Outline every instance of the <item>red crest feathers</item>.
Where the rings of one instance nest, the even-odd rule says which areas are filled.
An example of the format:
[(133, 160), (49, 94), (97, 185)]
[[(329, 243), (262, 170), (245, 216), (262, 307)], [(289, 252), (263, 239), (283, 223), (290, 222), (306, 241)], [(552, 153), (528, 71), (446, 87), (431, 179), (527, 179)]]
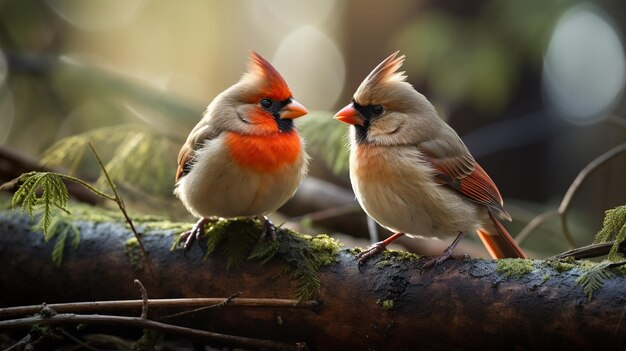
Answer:
[(262, 79), (263, 83), (262, 94), (266, 97), (280, 101), (290, 98), (292, 94), (286, 82), (277, 70), (266, 60), (254, 51), (250, 51), (250, 59), (248, 67), (248, 73), (257, 76)]

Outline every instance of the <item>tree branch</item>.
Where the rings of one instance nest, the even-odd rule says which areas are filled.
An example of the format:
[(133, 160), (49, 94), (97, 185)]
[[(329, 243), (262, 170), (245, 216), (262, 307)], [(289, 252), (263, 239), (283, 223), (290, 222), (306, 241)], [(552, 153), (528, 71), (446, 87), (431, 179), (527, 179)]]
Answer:
[[(81, 232), (81, 244), (78, 250), (66, 249), (62, 268), (56, 267), (48, 257), (54, 243), (45, 243), (41, 234), (29, 232), (31, 227), (26, 219), (13, 212), (0, 212), (0, 285), (0, 306), (15, 306), (53, 302), (91, 301), (133, 298), (137, 292), (131, 281), (139, 278), (152, 298), (228, 296), (234, 291), (241, 291), (243, 297), (234, 299), (222, 308), (206, 309), (176, 320), (187, 328), (209, 330), (213, 333), (243, 336), (254, 339), (272, 340), (290, 346), (302, 341), (314, 349), (407, 349), (421, 344), (440, 349), (472, 347), (484, 349), (521, 348), (585, 349), (606, 347), (619, 348), (626, 347), (620, 322), (626, 288), (626, 276), (615, 274), (605, 279), (590, 301), (577, 280), (585, 271), (586, 267), (565, 263), (524, 260), (468, 260), (448, 261), (421, 274), (422, 261), (403, 253), (390, 252), (373, 258), (359, 271), (354, 251), (341, 251), (331, 265), (319, 271), (321, 286), (318, 297), (320, 304), (308, 302), (306, 308), (291, 305), (298, 289), (294, 280), (284, 273), (285, 266), (279, 254), (263, 266), (252, 260), (227, 269), (227, 253), (220, 249), (204, 260), (204, 246), (193, 245), (186, 258), (181, 251), (168, 251), (176, 236), (170, 231), (147, 231), (143, 239), (153, 258), (155, 277), (148, 273), (147, 268), (135, 266), (124, 245), (130, 231), (120, 223), (98, 223), (83, 221), (76, 223)], [(58, 317), (48, 318), (45, 323), (102, 323), (162, 329), (162, 323), (135, 317), (109, 316), (101, 320), (90, 315), (70, 315), (63, 313)], [(251, 296), (264, 297), (279, 302), (276, 307), (259, 308), (250, 301), (246, 307), (241, 299)], [(40, 323), (40, 318), (9, 322), (12, 327)], [(165, 307), (158, 307), (148, 300), (151, 314), (163, 316)], [(182, 329), (174, 329), (180, 336), (200, 335)], [(141, 308), (142, 300), (134, 300), (134, 308)], [(185, 309), (177, 305), (173, 312)], [(227, 235), (242, 235), (233, 231)], [(212, 302), (224, 302), (223, 297)], [(6, 320), (0, 328), (8, 327)]]
[(162, 332), (176, 334), (193, 339), (211, 342), (216, 342), (220, 344), (235, 347), (243, 347), (262, 348), (276, 350), (295, 350), (297, 345), (267, 340), (257, 339), (216, 333), (178, 326), (154, 321), (139, 317), (130, 317), (102, 315), (57, 314), (50, 317), (27, 317), (19, 319), (0, 321), (0, 330), (4, 329), (27, 328), (38, 325), (58, 326), (72, 324), (112, 325), (117, 326), (153, 329)]

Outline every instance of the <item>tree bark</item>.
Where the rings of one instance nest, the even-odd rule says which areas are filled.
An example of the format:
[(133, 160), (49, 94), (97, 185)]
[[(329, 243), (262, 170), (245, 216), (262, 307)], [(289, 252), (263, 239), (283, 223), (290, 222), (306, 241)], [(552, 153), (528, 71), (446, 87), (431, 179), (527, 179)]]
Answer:
[[(622, 323), (626, 306), (626, 276), (618, 275), (606, 280), (590, 301), (575, 280), (583, 273), (579, 267), (560, 273), (542, 261), (536, 260), (530, 273), (509, 277), (497, 270), (498, 262), (487, 260), (452, 260), (422, 272), (419, 260), (401, 257), (385, 260), (380, 256), (373, 258), (360, 269), (351, 250), (341, 250), (335, 263), (320, 269), (321, 289), (317, 298), (320, 304), (315, 308), (228, 306), (207, 310), (176, 319), (176, 324), (220, 333), (292, 343), (303, 342), (312, 350), (395, 350), (423, 348), (430, 349), (598, 349), (602, 347), (623, 348), (626, 344)], [(139, 292), (132, 280), (141, 279), (150, 299), (188, 297), (227, 297), (238, 291), (241, 298), (295, 298), (296, 286), (276, 258), (263, 266), (251, 260), (240, 266), (227, 268), (223, 252), (215, 252), (204, 261), (201, 246), (195, 244), (185, 257), (181, 250), (169, 251), (175, 235), (166, 231), (147, 233), (143, 238), (155, 274), (134, 264), (127, 254), (125, 242), (133, 236), (122, 224), (80, 222), (81, 242), (78, 250), (66, 247), (62, 267), (55, 267), (50, 258), (53, 243), (44, 243), (41, 233), (33, 233), (28, 219), (13, 212), (1, 212), (0, 218), (0, 306), (6, 307), (32, 304), (127, 299), (139, 299)], [(150, 318), (159, 313), (151, 309)]]

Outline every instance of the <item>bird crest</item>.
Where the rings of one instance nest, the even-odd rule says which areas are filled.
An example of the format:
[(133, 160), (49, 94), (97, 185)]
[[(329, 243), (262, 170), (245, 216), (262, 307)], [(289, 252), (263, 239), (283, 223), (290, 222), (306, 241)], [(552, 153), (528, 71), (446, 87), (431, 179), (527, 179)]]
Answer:
[(354, 95), (356, 100), (367, 99), (368, 96), (379, 87), (387, 83), (398, 82), (404, 82), (407, 77), (406, 76), (404, 71), (398, 72), (405, 59), (404, 55), (398, 56), (399, 52), (398, 50), (385, 59), (370, 72), (360, 85)]
[(266, 97), (281, 101), (290, 98), (292, 94), (286, 82), (277, 70), (266, 60), (257, 53), (253, 51), (250, 51), (250, 58), (248, 66), (248, 74), (262, 81), (262, 94)]

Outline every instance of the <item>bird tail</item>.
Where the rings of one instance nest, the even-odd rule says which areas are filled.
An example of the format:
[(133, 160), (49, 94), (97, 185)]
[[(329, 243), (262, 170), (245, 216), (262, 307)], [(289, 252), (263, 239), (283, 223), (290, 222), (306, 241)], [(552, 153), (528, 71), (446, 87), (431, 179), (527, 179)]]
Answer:
[(485, 246), (490, 255), (495, 259), (506, 258), (527, 258), (526, 254), (525, 254), (505, 228), (494, 216), (490, 210), (489, 215), (498, 233), (490, 233), (483, 229), (478, 229), (477, 232), (479, 237)]

